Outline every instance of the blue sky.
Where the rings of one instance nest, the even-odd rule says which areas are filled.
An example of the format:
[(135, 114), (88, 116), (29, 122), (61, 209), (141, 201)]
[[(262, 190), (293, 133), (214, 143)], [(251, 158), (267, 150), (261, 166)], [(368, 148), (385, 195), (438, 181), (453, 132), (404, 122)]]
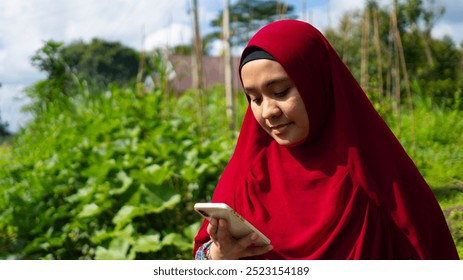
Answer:
[[(28, 116), (19, 111), (28, 101), (22, 92), (24, 88), (43, 78), (45, 75), (30, 65), (30, 59), (34, 52), (42, 46), (44, 41), (52, 39), (68, 43), (74, 40), (81, 39), (87, 41), (95, 37), (119, 41), (126, 45), (139, 50), (143, 48), (147, 50), (157, 47), (172, 46), (191, 42), (192, 31), (191, 27), (192, 17), (188, 12), (191, 8), (191, 0), (60, 0), (0, 0), (0, 84), (0, 117), (10, 124), (10, 129), (15, 131), (28, 120)], [(294, 5), (297, 15), (302, 19), (302, 8), (305, 2), (306, 11), (305, 18), (322, 31), (330, 22), (332, 26), (337, 26), (337, 21), (344, 12), (363, 7), (364, 0), (288, 0), (284, 2)], [(451, 35), (457, 43), (463, 41), (463, 0), (435, 0), (446, 7), (447, 13), (435, 25), (433, 35), (441, 38), (444, 34)], [(201, 33), (208, 33), (210, 21), (215, 18), (223, 7), (223, 0), (198, 0), (200, 7)], [(380, 0), (380, 5), (390, 5), (391, 0)], [(145, 36), (144, 45), (142, 41), (143, 33)], [(219, 42), (215, 47), (220, 48)], [(237, 0), (229, 0), (233, 3)]]

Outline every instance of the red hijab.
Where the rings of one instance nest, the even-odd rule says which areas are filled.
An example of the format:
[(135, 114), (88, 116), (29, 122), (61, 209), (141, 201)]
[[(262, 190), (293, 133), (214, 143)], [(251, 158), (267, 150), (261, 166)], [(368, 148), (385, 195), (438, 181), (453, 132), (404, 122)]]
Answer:
[[(275, 250), (256, 258), (269, 259), (458, 259), (458, 255), (443, 214), (431, 190), (392, 132), (375, 110), (359, 85), (322, 34), (308, 23), (294, 20), (282, 20), (270, 24), (259, 30), (249, 42), (242, 55), (242, 59), (254, 50), (261, 49), (267, 52), (281, 64), (302, 96), (309, 117), (310, 127), (309, 136), (305, 142), (294, 147), (281, 146), (259, 126), (248, 107), (233, 156), (221, 177), (213, 195), (212, 202), (223, 202), (229, 204), (267, 236), (270, 240)], [(204, 221), (195, 239), (195, 253), (200, 245), (210, 240), (206, 230), (208, 222)]]

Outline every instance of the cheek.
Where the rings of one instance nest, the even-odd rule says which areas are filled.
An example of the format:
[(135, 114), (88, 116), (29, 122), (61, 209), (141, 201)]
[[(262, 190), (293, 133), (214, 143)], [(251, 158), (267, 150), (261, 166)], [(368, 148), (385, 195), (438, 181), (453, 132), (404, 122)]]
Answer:
[(264, 129), (265, 131), (265, 121), (262, 117), (262, 113), (261, 108), (257, 106), (252, 106), (251, 104), (251, 109), (255, 119)]
[(298, 121), (300, 124), (301, 129), (303, 130), (307, 137), (309, 133), (309, 121), (307, 113), (304, 107), (302, 109), (298, 111)]
[(298, 127), (308, 134), (309, 130), (309, 121), (307, 112), (303, 103), (302, 99), (298, 100), (295, 100), (295, 102), (288, 103), (286, 109), (286, 110), (288, 117), (296, 123)]
[(284, 115), (288, 118), (294, 121), (299, 122), (304, 117), (301, 115), (306, 114), (305, 110), (301, 110), (301, 106), (297, 104), (297, 100), (292, 100), (284, 102), (283, 102), (279, 105)]

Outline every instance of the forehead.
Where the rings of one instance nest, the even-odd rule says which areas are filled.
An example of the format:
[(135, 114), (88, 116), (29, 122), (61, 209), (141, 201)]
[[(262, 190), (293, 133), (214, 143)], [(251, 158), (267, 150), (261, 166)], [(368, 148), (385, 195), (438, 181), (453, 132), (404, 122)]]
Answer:
[(265, 85), (272, 81), (276, 82), (279, 81), (285, 81), (289, 80), (289, 78), (283, 67), (277, 62), (272, 60), (264, 59), (259, 59), (248, 62), (244, 65), (241, 70), (241, 77), (244, 87), (252, 87)]

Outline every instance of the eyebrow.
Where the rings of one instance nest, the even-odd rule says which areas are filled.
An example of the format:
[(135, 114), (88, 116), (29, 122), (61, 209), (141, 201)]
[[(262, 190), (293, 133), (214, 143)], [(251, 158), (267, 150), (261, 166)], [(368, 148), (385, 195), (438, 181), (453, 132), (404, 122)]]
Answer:
[[(289, 81), (289, 77), (276, 77), (266, 82), (264, 86), (265, 87), (267, 88), (275, 84), (276, 84)], [(251, 92), (255, 91), (255, 88), (253, 87), (246, 87), (243, 89), (247, 92)]]

